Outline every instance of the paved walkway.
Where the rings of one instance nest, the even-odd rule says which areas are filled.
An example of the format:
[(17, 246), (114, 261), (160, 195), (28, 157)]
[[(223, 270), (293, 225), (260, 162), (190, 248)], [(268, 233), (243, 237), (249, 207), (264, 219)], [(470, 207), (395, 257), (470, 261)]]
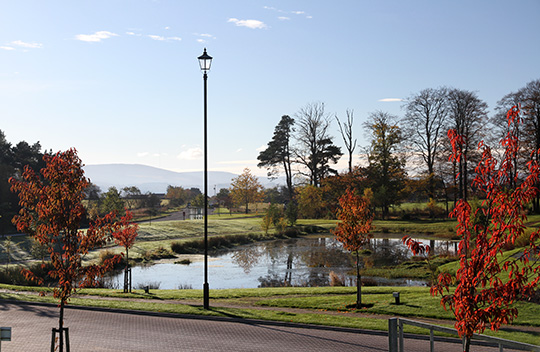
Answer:
[[(89, 309), (67, 308), (65, 323), (69, 328), (71, 351), (77, 352), (122, 351), (266, 351), (307, 351), (311, 352), (324, 351), (388, 351), (388, 339), (385, 333), (348, 329), (315, 327), (309, 328), (279, 323), (247, 321), (233, 319), (191, 318), (153, 314), (101, 311)], [(58, 307), (4, 301), (0, 301), (0, 326), (12, 326), (12, 341), (2, 343), (1, 348), (3, 352), (15, 351), (20, 352), (47, 351), (50, 345), (51, 329), (58, 324)], [(429, 341), (407, 338), (405, 345), (407, 351), (429, 351)], [(437, 342), (437, 351), (460, 351), (460, 344)], [(495, 348), (475, 347), (473, 351), (497, 351)]]

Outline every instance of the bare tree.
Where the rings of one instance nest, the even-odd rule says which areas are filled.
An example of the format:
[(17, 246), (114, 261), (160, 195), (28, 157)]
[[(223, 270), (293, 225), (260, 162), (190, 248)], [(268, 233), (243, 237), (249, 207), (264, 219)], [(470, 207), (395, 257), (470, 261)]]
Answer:
[(474, 158), (477, 144), (482, 138), (482, 132), (487, 120), (487, 104), (477, 96), (475, 92), (457, 89), (451, 89), (448, 93), (448, 101), (449, 127), (454, 130), (465, 139), (464, 145), (460, 145), (462, 158), (457, 162), (458, 182), (459, 198), (466, 200), (468, 196), (469, 174), (469, 161)]
[[(495, 132), (484, 138), (492, 145), (496, 145), (511, 132), (517, 139), (518, 143), (518, 149), (514, 155), (512, 162), (513, 167), (509, 171), (511, 177), (509, 178), (510, 186), (513, 188), (517, 186), (519, 171), (527, 170), (526, 163), (530, 158), (530, 150), (527, 150), (526, 133), (526, 126), (523, 124), (509, 124), (507, 120), (507, 112), (513, 107), (518, 105), (523, 99), (521, 91), (506, 94), (502, 99), (498, 101), (495, 114), (490, 119), (489, 121)], [(504, 156), (499, 152), (503, 152), (502, 148), (494, 148), (493, 152), (501, 161)]]
[[(497, 126), (501, 132), (500, 137), (504, 137), (508, 131), (508, 125), (506, 122), (506, 114), (511, 107), (521, 104), (521, 116), (524, 122), (519, 131), (512, 131), (523, 143), (523, 149), (522, 153), (515, 156), (519, 159), (514, 160), (515, 165), (519, 164), (522, 168), (526, 168), (525, 163), (533, 158), (536, 162), (540, 162), (540, 126), (540, 78), (530, 82), (516, 92), (509, 93), (498, 102), (497, 112), (492, 119), (493, 123)], [(540, 213), (540, 193), (533, 201), (534, 213)]]
[[(522, 108), (526, 125), (529, 132), (528, 135), (529, 142), (534, 149), (533, 157), (536, 162), (540, 162), (540, 86), (540, 78), (529, 83), (521, 90), (522, 94)], [(540, 213), (540, 194), (533, 200), (533, 205), (535, 213)]]
[(321, 179), (331, 174), (337, 174), (337, 171), (330, 167), (330, 163), (337, 163), (342, 154), (341, 149), (333, 144), (332, 138), (328, 133), (328, 129), (330, 125), (330, 120), (324, 110), (324, 103), (311, 103), (300, 109), (296, 116), (298, 120), (297, 136), (298, 146), (296, 151), (297, 161), (308, 169), (306, 172), (300, 170), (300, 173), (308, 177), (311, 185), (319, 187)]
[(354, 111), (347, 108), (346, 113), (347, 117), (347, 121), (342, 124), (336, 115), (336, 118), (340, 131), (343, 140), (349, 156), (348, 166), (349, 170), (349, 173), (352, 173), (352, 160), (353, 154), (357, 144), (357, 139), (353, 138), (353, 133)]
[(443, 87), (435, 89), (429, 88), (421, 91), (408, 98), (405, 107), (406, 112), (405, 116), (402, 120), (402, 128), (404, 139), (410, 142), (413, 152), (420, 155), (427, 169), (428, 185), (428, 195), (431, 199), (435, 197), (435, 165), (441, 145), (444, 141), (445, 128), (444, 128), (448, 114), (447, 97), (447, 89)]

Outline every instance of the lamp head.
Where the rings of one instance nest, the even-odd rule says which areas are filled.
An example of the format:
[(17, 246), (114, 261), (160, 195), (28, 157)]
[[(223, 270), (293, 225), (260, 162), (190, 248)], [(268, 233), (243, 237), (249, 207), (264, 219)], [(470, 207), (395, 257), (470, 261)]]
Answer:
[(204, 73), (208, 72), (210, 70), (212, 59), (212, 57), (207, 54), (206, 49), (205, 47), (202, 55), (198, 57), (200, 68)]

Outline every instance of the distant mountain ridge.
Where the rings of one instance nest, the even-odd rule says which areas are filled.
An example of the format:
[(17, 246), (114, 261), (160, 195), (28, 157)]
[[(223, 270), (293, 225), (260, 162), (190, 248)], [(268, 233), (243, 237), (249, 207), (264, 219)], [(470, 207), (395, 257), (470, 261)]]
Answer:
[[(100, 187), (105, 192), (108, 188), (113, 186), (119, 189), (129, 186), (135, 186), (139, 188), (142, 193), (150, 192), (155, 193), (165, 193), (168, 186), (181, 186), (185, 188), (195, 187), (203, 190), (204, 178), (204, 174), (202, 171), (192, 172), (176, 172), (150, 166), (138, 164), (97, 164), (84, 166), (85, 175), (94, 184)], [(220, 188), (229, 188), (232, 179), (239, 176), (233, 173), (217, 171), (208, 171), (208, 180), (209, 194), (213, 195), (214, 185), (218, 191)]]

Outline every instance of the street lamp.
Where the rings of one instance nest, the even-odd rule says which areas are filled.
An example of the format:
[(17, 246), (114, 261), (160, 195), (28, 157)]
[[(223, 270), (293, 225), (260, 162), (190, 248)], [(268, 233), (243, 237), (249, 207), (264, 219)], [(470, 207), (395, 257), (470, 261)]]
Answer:
[(203, 309), (209, 309), (209, 295), (208, 272), (208, 198), (208, 181), (207, 158), (207, 73), (210, 69), (212, 57), (208, 55), (205, 47), (202, 55), (198, 57), (200, 68), (203, 73), (204, 89), (204, 272), (203, 295)]

